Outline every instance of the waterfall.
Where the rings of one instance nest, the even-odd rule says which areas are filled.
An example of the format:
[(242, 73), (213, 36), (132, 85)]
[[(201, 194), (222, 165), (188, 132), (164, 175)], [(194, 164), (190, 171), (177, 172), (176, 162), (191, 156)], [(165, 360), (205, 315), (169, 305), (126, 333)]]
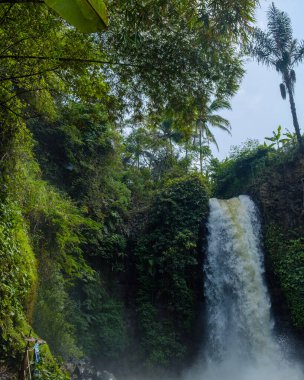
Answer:
[(268, 353), (275, 354), (278, 349), (272, 336), (272, 323), (270, 317), (270, 302), (263, 279), (263, 258), (259, 243), (260, 227), (255, 208), (253, 203), (248, 197), (242, 196), (227, 201), (211, 199), (210, 204), (208, 251), (205, 268), (205, 292), (207, 300), (207, 309), (210, 355), (216, 356), (220, 359), (235, 355), (239, 356), (242, 360), (263, 359)]
[(204, 269), (205, 275), (205, 292), (207, 307), (207, 342), (204, 350), (206, 358), (196, 375), (192, 372), (190, 377), (205, 380), (297, 380), (303, 379), (303, 375), (299, 367), (292, 363), (284, 357), (284, 347), (275, 340), (270, 310), (271, 304), (263, 276), (264, 267), (263, 262), (263, 256), (260, 245), (260, 225), (257, 211), (253, 202), (246, 195), (228, 200), (210, 199), (210, 213), (208, 223), (208, 250)]

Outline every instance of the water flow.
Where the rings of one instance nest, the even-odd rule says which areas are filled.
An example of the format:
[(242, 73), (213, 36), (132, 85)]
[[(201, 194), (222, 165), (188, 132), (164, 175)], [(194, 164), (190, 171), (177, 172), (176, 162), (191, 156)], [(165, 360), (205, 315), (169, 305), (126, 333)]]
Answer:
[(277, 342), (273, 333), (273, 325), (270, 313), (270, 301), (263, 278), (263, 258), (260, 246), (260, 225), (254, 203), (246, 195), (228, 200), (210, 199), (210, 205), (208, 249), (205, 267), (205, 293), (207, 301), (208, 335), (204, 368), (199, 370), (198, 378), (208, 380), (299, 380), (304, 378), (299, 368), (284, 358), (284, 349)]

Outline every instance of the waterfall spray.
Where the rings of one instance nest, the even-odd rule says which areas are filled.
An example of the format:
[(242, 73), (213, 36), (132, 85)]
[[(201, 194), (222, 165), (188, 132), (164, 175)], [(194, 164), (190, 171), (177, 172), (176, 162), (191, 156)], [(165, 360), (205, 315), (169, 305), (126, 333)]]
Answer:
[(270, 317), (270, 303), (265, 285), (263, 281), (263, 259), (259, 244), (260, 227), (255, 208), (253, 202), (247, 197), (243, 196), (226, 201), (211, 199), (210, 204), (211, 210), (208, 224), (209, 236), (208, 253), (205, 268), (206, 279), (205, 284), (205, 292), (207, 300), (209, 358), (216, 357), (221, 359), (236, 355), (244, 361), (257, 361), (265, 359), (269, 355), (277, 354), (278, 349), (272, 336), (272, 325)]
[(270, 309), (271, 305), (266, 286), (263, 279), (264, 264), (260, 243), (260, 224), (258, 214), (254, 204), (247, 195), (227, 200), (210, 199), (210, 213), (208, 223), (208, 250), (204, 269), (205, 275), (205, 292), (207, 307), (207, 340), (204, 354), (205, 358), (197, 370), (192, 371), (189, 378), (193, 379), (212, 380), (297, 380), (303, 379), (303, 374), (299, 367), (292, 363), (284, 357), (283, 350), (276, 340), (274, 335)]

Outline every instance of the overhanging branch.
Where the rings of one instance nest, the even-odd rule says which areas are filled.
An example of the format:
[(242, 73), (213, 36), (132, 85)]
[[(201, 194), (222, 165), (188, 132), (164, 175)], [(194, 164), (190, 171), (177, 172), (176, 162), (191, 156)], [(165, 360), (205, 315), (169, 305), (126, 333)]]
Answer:
[(8, 81), (12, 80), (21, 79), (29, 77), (38, 76), (43, 74), (47, 72), (50, 72), (55, 71), (61, 67), (57, 66), (43, 71), (27, 74), (22, 75), (18, 75), (9, 77), (10, 76), (4, 77), (0, 77), (0, 82)]
[(47, 60), (54, 61), (67, 62), (88, 63), (95, 63), (109, 65), (117, 65), (135, 67), (143, 67), (142, 65), (129, 63), (121, 62), (116, 62), (104, 60), (84, 59), (80, 58), (64, 57), (56, 57), (38, 56), (34, 56), (28, 55), (30, 56), (23, 55), (25, 56), (15, 55), (0, 55), (0, 59), (10, 59), (21, 60), (26, 59)]

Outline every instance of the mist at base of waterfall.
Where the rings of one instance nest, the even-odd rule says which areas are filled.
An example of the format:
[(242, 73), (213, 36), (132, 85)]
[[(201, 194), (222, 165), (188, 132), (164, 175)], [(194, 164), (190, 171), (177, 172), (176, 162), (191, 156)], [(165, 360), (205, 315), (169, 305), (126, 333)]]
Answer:
[(220, 363), (213, 363), (208, 365), (204, 368), (202, 365), (198, 365), (186, 372), (182, 378), (184, 380), (303, 380), (304, 377), (303, 372), (299, 366), (295, 363), (284, 361), (277, 363), (274, 362), (270, 363), (243, 363), (235, 358), (235, 360), (231, 359)]

